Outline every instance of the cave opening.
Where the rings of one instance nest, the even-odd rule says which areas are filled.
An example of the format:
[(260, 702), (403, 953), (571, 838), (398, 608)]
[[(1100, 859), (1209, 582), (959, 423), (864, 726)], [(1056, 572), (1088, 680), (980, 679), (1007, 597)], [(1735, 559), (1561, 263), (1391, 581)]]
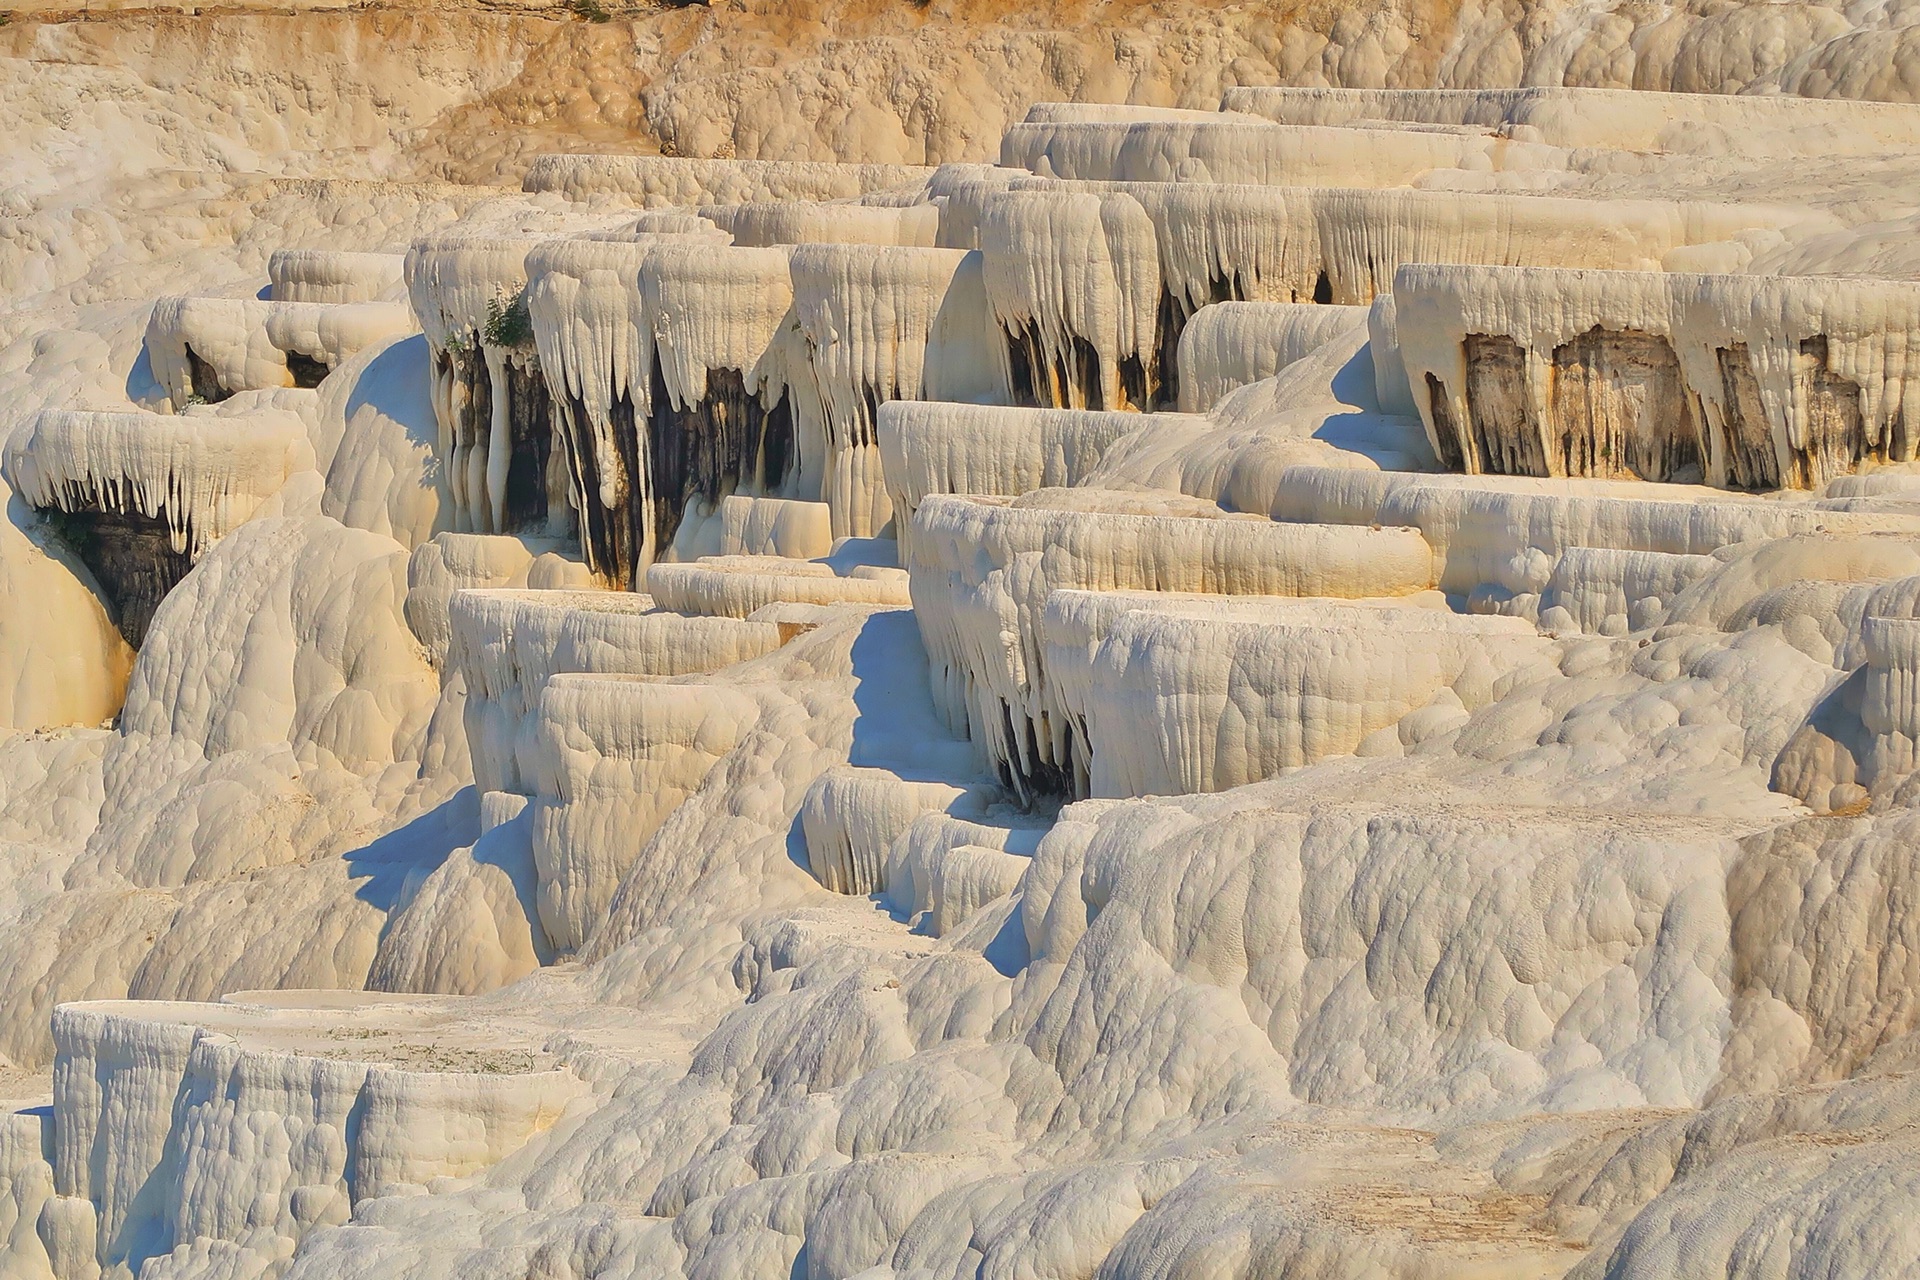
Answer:
[(131, 647), (140, 648), (156, 611), (166, 596), (194, 567), (190, 553), (175, 550), (166, 509), (154, 516), (103, 509), (97, 502), (75, 502), (76, 509), (48, 508), (39, 512), (51, 530), (82, 561), (95, 578), (113, 612), (117, 629)]
[(1655, 482), (1698, 483), (1705, 477), (1696, 406), (1688, 394), (1678, 357), (1665, 337), (1638, 331), (1596, 327), (1554, 350), (1549, 413), (1563, 475), (1593, 477), (1632, 477)]
[(670, 545), (680, 526), (688, 503), (699, 497), (711, 507), (738, 488), (770, 488), (778, 484), (792, 449), (793, 429), (790, 406), (784, 395), (769, 409), (757, 394), (747, 390), (745, 374), (739, 369), (708, 369), (706, 392), (697, 403), (683, 409), (674, 406), (658, 365), (652, 371), (652, 414), (647, 438), (656, 548)]
[(185, 350), (189, 368), (190, 394), (193, 401), (210, 404), (218, 403), (230, 398), (232, 393), (222, 385), (212, 364), (200, 356), (190, 345)]
[(318, 359), (296, 351), (290, 351), (286, 353), (287, 367), (296, 388), (311, 389), (319, 387), (332, 370), (330, 365)]

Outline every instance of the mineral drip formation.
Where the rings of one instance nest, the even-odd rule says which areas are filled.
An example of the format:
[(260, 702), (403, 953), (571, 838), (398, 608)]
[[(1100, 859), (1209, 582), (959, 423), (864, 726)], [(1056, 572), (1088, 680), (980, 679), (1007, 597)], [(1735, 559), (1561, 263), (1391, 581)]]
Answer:
[(833, 514), (835, 536), (868, 537), (888, 530), (894, 512), (883, 480), (875, 417), (880, 404), (898, 400), (1002, 402), (1007, 394), (983, 286), (980, 255), (957, 250), (805, 244), (792, 252), (793, 318), (804, 345), (804, 365), (786, 376), (810, 380), (811, 390), (793, 398), (801, 410), (796, 426), (802, 440), (823, 440), (825, 464), (817, 492)]
[(1158, 416), (1111, 411), (1042, 409), (929, 402), (894, 402), (878, 409), (876, 432), (898, 538), (903, 549), (912, 545), (914, 513), (928, 497), (943, 494), (993, 495), (1011, 498), (1038, 489), (1077, 485), (1090, 475), (1110, 446), (1133, 431), (1152, 428)]
[(1904, 282), (1825, 278), (1408, 266), (1394, 286), (1401, 354), (1436, 451), (1452, 469), (1507, 475), (1626, 477), (1747, 489), (1818, 489), (1840, 475), (1913, 459), (1920, 416), (1920, 370), (1908, 370), (1920, 336), (1920, 287)]
[(450, 236), (417, 242), (406, 256), (406, 278), (411, 302), (433, 353), (431, 395), (456, 531), (500, 534), (510, 531), (565, 536), (572, 525), (566, 495), (569, 464), (551, 423), (551, 399), (537, 354), (527, 307), (525, 257), (538, 240)]
[(1008, 346), (1014, 395), (1021, 404), (1075, 408), (1171, 407), (1179, 401), (1177, 350), (1186, 322), (1199, 308), (1222, 301), (1366, 304), (1391, 290), (1395, 267), (1410, 262), (1570, 265), (1618, 270), (1663, 268), (1673, 256), (1702, 250), (1744, 261), (1752, 256), (1744, 240), (1780, 227), (1821, 222), (1805, 211), (1764, 206), (1642, 201), (1589, 202), (1547, 196), (1164, 182), (1061, 182), (967, 175), (954, 177), (944, 198), (942, 242), (982, 248), (988, 292)]
[(661, 547), (655, 516), (654, 456), (648, 431), (652, 415), (653, 348), (650, 325), (642, 308), (638, 274), (652, 241), (557, 239), (532, 250), (526, 257), (528, 317), (552, 398), (554, 419), (569, 470), (569, 498), (578, 515), (580, 546), (586, 564), (614, 585), (628, 585)]
[[(1397, 596), (1431, 588), (1434, 556), (1420, 533), (1408, 528), (1372, 529), (1236, 519), (1195, 506), (1177, 514), (1130, 513), (1124, 496), (1069, 489), (1038, 491), (1009, 505), (947, 497), (930, 498), (917, 510), (908, 564), (915, 607), (935, 674), (935, 699), (951, 726), (965, 731), (1011, 784), (1023, 791), (1070, 792), (1090, 750), (1084, 739), (1076, 745), (1071, 710), (1059, 702), (1046, 664), (1042, 614), (1047, 594), (1058, 589), (1183, 591), (1225, 595)], [(1095, 500), (1088, 505), (1073, 500), (1078, 493)]]
[(825, 465), (824, 440), (802, 434), (795, 387), (784, 375), (785, 358), (800, 338), (788, 319), (793, 296), (787, 250), (779, 248), (716, 248), (674, 243), (656, 248), (643, 262), (638, 281), (639, 302), (652, 354), (646, 398), (648, 481), (638, 494), (652, 540), (635, 544), (637, 556), (627, 562), (629, 579), (672, 542), (688, 515), (715, 519), (721, 499), (731, 493), (772, 494), (790, 476), (820, 476)]
[(92, 571), (116, 610), (119, 628), (130, 645), (140, 646), (157, 606), (209, 548), (249, 518), (295, 471), (311, 466), (312, 454), (302, 422), (289, 412), (265, 409), (234, 416), (44, 411), (9, 444), (5, 459), (6, 481), (28, 505), (54, 515), (63, 536)]

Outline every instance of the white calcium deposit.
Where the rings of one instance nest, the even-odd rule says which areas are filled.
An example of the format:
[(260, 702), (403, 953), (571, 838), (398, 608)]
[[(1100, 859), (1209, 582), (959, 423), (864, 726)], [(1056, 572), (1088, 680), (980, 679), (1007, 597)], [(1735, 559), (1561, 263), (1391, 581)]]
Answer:
[[(1864, 463), (1912, 461), (1920, 377), (1909, 391), (1908, 359), (1920, 326), (1920, 288), (1904, 281), (1410, 266), (1394, 289), (1400, 350), (1410, 380), (1429, 392), (1421, 411), (1438, 446), (1461, 456), (1471, 450), (1474, 471), (1503, 471), (1496, 458), (1511, 445), (1480, 443), (1532, 428), (1542, 434), (1517, 446), (1545, 462), (1544, 474), (1622, 474), (1690, 467), (1711, 483), (1749, 488), (1817, 488)], [(1600, 342), (1638, 341), (1653, 359), (1668, 364), (1679, 397), (1661, 401), (1660, 367), (1631, 375), (1646, 406), (1577, 409), (1556, 398), (1549, 385), (1570, 344), (1597, 332)], [(1473, 404), (1470, 343), (1504, 337), (1520, 350), (1523, 370), (1518, 419), (1489, 403)], [(1659, 430), (1675, 433), (1688, 458), (1654, 461)], [(1599, 426), (1602, 439), (1561, 442), (1560, 433), (1583, 433), (1580, 421)], [(1588, 403), (1608, 393), (1601, 387), (1587, 392)]]
[(1546, 0), (1485, 8), (1067, 7), (1000, 18), (906, 5), (476, 8), (61, 8), (25, 0), (0, 28), (0, 457), (0, 1280), (813, 1280), (1842, 1277), (1920, 1274), (1920, 972), (1920, 285), (1920, 31), (1903, 6)]
[(8, 484), (31, 506), (74, 512), (90, 509), (144, 517), (164, 524), (175, 552), (187, 552), (197, 559), (209, 546), (246, 521), (298, 471), (311, 470), (312, 450), (301, 420), (289, 412), (272, 410), (229, 416), (47, 410), (13, 438), (5, 459)]

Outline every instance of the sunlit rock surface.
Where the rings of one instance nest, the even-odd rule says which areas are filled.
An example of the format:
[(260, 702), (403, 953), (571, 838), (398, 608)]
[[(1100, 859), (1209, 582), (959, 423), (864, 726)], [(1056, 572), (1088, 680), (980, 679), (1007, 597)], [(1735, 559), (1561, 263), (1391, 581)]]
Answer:
[(32, 0), (0, 26), (0, 444), (0, 1279), (79, 1280), (1515, 1276), (1870, 1276), (1920, 1270), (1914, 1155), (1920, 742), (1920, 474), (1915, 465), (1920, 43), (1900, 6), (1524, 4), (1513, 10), (1062, 9), (1023, 15), (913, 7), (45, 12)]

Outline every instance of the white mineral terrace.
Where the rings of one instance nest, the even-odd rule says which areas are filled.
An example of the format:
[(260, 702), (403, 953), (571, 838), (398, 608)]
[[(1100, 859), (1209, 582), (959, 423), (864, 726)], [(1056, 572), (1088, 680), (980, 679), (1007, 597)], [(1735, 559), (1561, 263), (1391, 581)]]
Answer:
[(838, 243), (934, 247), (941, 215), (936, 205), (920, 204), (894, 207), (793, 200), (755, 202), (701, 206), (700, 215), (731, 235), (734, 243), (745, 246), (817, 243)]
[(404, 295), (404, 254), (372, 253), (317, 249), (279, 249), (270, 256), (267, 266), (272, 300), (288, 302), (348, 303), (374, 301)]
[(1920, 414), (1920, 368), (1908, 373), (1909, 352), (1920, 338), (1920, 284), (1877, 280), (1419, 266), (1403, 267), (1395, 287), (1399, 347), (1409, 378), (1429, 393), (1420, 407), (1440, 455), (1473, 472), (1541, 475), (1634, 475), (1647, 479), (1687, 478), (1750, 489), (1817, 488), (1860, 467), (1913, 460)]
[(178, 410), (196, 402), (222, 400), (238, 392), (298, 386), (311, 387), (333, 367), (345, 362), (362, 349), (419, 328), (407, 304), (397, 301), (271, 300), (168, 296), (155, 302), (144, 338), (154, 373)]
[(1559, 88), (1396, 90), (1243, 86), (1224, 91), (1222, 109), (1294, 125), (1333, 125), (1359, 121), (1389, 121), (1472, 126), (1535, 138), (1557, 146), (1633, 150), (1706, 151), (1735, 136), (1766, 143), (1801, 133), (1832, 153), (1873, 153), (1920, 144), (1920, 110), (1907, 103)]
[(1920, 1274), (1920, 974), (1920, 215), (1920, 107), (1913, 14), (1896, 5), (1551, 6), (1055, 9), (991, 21), (946, 6), (351, 9), (45, 13), (31, 0), (0, 28), (0, 103), (8, 108), (0, 277), (0, 1049), (0, 1280), (1143, 1280), (1427, 1278), (1825, 1280)]
[(750, 160), (730, 161), (654, 156), (587, 155), (548, 155), (537, 157), (527, 172), (524, 187), (529, 193), (560, 192), (576, 200), (595, 195), (620, 195), (647, 207), (688, 207), (717, 204), (745, 204), (769, 201), (838, 199), (912, 187), (924, 181), (930, 171), (918, 166), (879, 164), (835, 164)]
[(296, 472), (311, 467), (312, 453), (301, 419), (285, 410), (264, 409), (228, 416), (200, 413), (184, 416), (124, 412), (44, 411), (11, 441), (5, 459), (5, 480), (29, 505), (68, 512), (99, 511), (138, 516), (165, 525), (174, 549), (198, 559), (208, 547), (244, 522)]
[(1468, 133), (1361, 129), (1268, 124), (1257, 120), (1178, 120), (1023, 123), (1012, 126), (1002, 138), (1000, 164), (1062, 179), (1244, 183), (1314, 186), (1341, 181), (1360, 187), (1398, 187), (1434, 170), (1551, 170), (1566, 161), (1556, 148)]

